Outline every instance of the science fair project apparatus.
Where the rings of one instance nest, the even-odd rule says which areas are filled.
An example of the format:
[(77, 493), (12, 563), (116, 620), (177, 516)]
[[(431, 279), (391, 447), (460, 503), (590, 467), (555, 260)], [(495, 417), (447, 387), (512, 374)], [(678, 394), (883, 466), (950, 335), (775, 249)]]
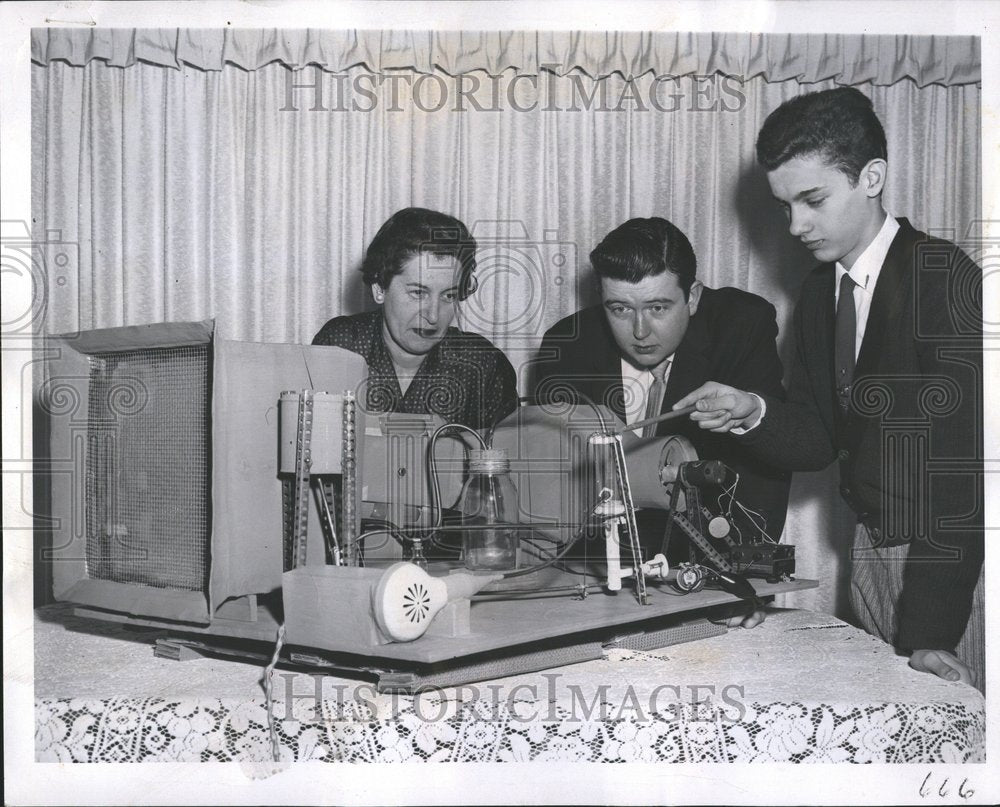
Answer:
[[(739, 477), (718, 460), (700, 459), (681, 437), (638, 438), (603, 406), (566, 404), (526, 405), (482, 433), (432, 416), (366, 413), (367, 369), (362, 357), (340, 348), (230, 341), (215, 338), (213, 322), (132, 326), (51, 337), (46, 341), (46, 374), (38, 402), (50, 432), (53, 593), (88, 617), (168, 628), (178, 638), (158, 644), (158, 655), (222, 652), (374, 677), (380, 690), (412, 691), (422, 685), (465, 683), (598, 657), (608, 644), (644, 649), (723, 633), (730, 614), (744, 614), (774, 594), (817, 585), (794, 577), (794, 547), (776, 542), (761, 518), (739, 502)], [(635, 511), (645, 508), (663, 510), (666, 529), (651, 557), (645, 555)], [(671, 569), (666, 552), (670, 540), (686, 543), (688, 560)], [(748, 515), (755, 534), (740, 533), (732, 514)]]

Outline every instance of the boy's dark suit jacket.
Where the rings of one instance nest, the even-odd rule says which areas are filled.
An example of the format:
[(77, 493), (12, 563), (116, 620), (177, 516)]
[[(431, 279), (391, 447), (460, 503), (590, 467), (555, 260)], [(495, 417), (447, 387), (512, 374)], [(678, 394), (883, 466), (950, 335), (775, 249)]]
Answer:
[[(702, 292), (699, 307), (675, 353), (663, 399), (662, 411), (666, 413), (677, 400), (707, 381), (714, 380), (783, 400), (782, 367), (775, 345), (777, 330), (774, 307), (761, 297), (733, 288), (712, 289), (705, 287)], [(547, 331), (528, 378), (530, 394), (541, 402), (565, 394), (582, 393), (596, 403), (606, 405), (624, 422), (623, 390), (620, 353), (601, 306), (593, 306), (562, 319)], [(700, 429), (686, 417), (659, 424), (658, 435), (681, 434), (691, 441), (701, 459), (720, 459), (741, 475), (736, 499), (765, 517), (769, 534), (777, 540), (781, 533), (786, 513), (790, 475), (767, 465), (727, 435), (714, 434)], [(658, 551), (662, 532), (651, 534), (639, 527), (646, 552)], [(750, 525), (741, 519), (744, 529)]]
[(842, 496), (868, 526), (875, 541), (890, 544), (910, 543), (909, 558), (904, 575), (897, 646), (902, 649), (955, 649), (968, 621), (972, 595), (983, 561), (981, 270), (951, 242), (930, 238), (902, 220), (879, 275), (856, 368), (849, 411), (841, 415), (833, 383), (835, 265), (819, 265), (804, 281), (794, 319), (795, 356), (787, 403), (768, 397), (764, 421), (738, 440), (772, 462), (794, 470), (819, 469), (839, 459)]

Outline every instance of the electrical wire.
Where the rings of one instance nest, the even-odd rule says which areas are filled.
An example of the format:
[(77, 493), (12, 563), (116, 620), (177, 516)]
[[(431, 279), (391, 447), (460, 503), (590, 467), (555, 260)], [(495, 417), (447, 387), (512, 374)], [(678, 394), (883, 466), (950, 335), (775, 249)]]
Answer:
[[(436, 429), (430, 439), (427, 450), (427, 462), (431, 485), (431, 508), (434, 514), (434, 525), (430, 528), (423, 528), (428, 532), (427, 539), (434, 543), (438, 532), (446, 530), (443, 522), (444, 510), (440, 503), (440, 482), (438, 477), (435, 450), (437, 440), (441, 434), (449, 430), (459, 430), (469, 432), (479, 443), (481, 448), (485, 450), (492, 446), (493, 436), (499, 420), (495, 418), (488, 428), (485, 437), (469, 427), (459, 423), (444, 424)], [(601, 426), (601, 431), (607, 433), (607, 422), (597, 405), (583, 393), (575, 392), (578, 398), (591, 408)], [(556, 558), (561, 557), (577, 541), (586, 525), (585, 520), (576, 535), (568, 543), (563, 553)], [(523, 402), (537, 402), (537, 398), (529, 396), (522, 396), (517, 399), (519, 404)], [(517, 574), (526, 573), (534, 568), (530, 567), (524, 571), (519, 570)], [(593, 516), (592, 511), (586, 518)]]
[(268, 724), (269, 737), (271, 745), (272, 757), (275, 762), (280, 762), (280, 747), (274, 710), (273, 685), (273, 673), (279, 661), (281, 651), (285, 637), (285, 626), (283, 622), (278, 628), (275, 647), (271, 660), (264, 670), (263, 681), (265, 691), (266, 709)]
[[(743, 544), (743, 538), (742, 531), (732, 514), (732, 507), (735, 501), (735, 492), (740, 480), (740, 475), (735, 472), (735, 479), (731, 486), (722, 488), (724, 489), (717, 499), (718, 506), (736, 533), (736, 543)], [(729, 499), (728, 504), (724, 505), (723, 500), (728, 493)]]
[(524, 547), (525, 540), (521, 542), (522, 546), (525, 550), (525, 551), (534, 556), (546, 560), (554, 557), (553, 553), (538, 546), (531, 542), (531, 539), (524, 539), (529, 542), (528, 545), (529, 549)]
[[(735, 479), (731, 486), (725, 487), (717, 500), (717, 504), (727, 517), (730, 517), (732, 513), (732, 507), (735, 501), (735, 492), (739, 483), (740, 479), (739, 473), (734, 471), (735, 475)], [(728, 494), (729, 498), (728, 506), (723, 504), (723, 500)]]
[[(739, 502), (736, 503), (740, 509), (751, 521), (760, 533), (763, 540), (768, 543), (776, 544), (779, 543), (769, 535), (766, 530), (766, 520), (762, 514), (747, 508)], [(756, 519), (760, 519), (759, 523)]]
[(571, 591), (580, 593), (585, 590), (603, 590), (604, 585), (599, 583), (584, 584), (557, 586), (544, 588), (500, 589), (492, 592), (482, 591), (473, 596), (471, 599), (496, 600), (508, 595), (529, 595), (534, 594), (540, 597), (553, 592)]
[[(491, 445), (497, 422), (496, 420), (489, 427), (486, 438), (464, 424), (454, 423), (444, 424), (436, 429), (430, 439), (427, 450), (427, 460), (431, 486), (431, 507), (434, 514), (434, 525), (430, 528), (421, 528), (407, 532), (428, 532), (427, 537), (432, 543), (436, 541), (436, 533), (448, 530), (443, 523), (444, 509), (440, 504), (440, 484), (437, 472), (435, 451), (437, 439), (447, 430), (459, 430), (469, 432), (479, 443), (481, 448), (485, 450)], [(505, 573), (503, 578), (522, 576), (548, 567), (562, 559), (582, 536), (584, 532), (590, 525), (589, 519), (596, 514), (596, 508), (610, 496), (610, 491), (605, 495), (603, 491), (601, 497), (587, 510), (587, 514), (574, 535), (558, 552), (541, 563), (531, 566)], [(357, 537), (352, 543), (359, 542), (370, 536), (380, 534), (390, 534), (398, 541), (403, 533), (395, 524), (382, 529), (368, 531)], [(601, 426), (601, 432), (608, 433), (607, 421), (595, 403), (583, 393), (575, 392), (576, 396), (591, 408)], [(518, 403), (538, 400), (528, 396), (518, 397)], [(522, 525), (510, 525), (522, 529), (533, 529)], [(457, 530), (466, 528), (458, 525)], [(488, 525), (495, 529), (497, 525)]]
[(591, 525), (589, 519), (594, 516), (599, 505), (607, 501), (611, 494), (609, 490), (606, 495), (602, 490), (602, 495), (586, 510), (587, 514), (574, 535), (552, 558), (542, 563), (504, 573), (504, 579), (522, 576), (548, 567), (562, 559), (582, 536), (585, 530)]
[[(736, 472), (736, 478), (731, 486), (724, 488), (717, 500), (718, 507), (725, 512), (725, 516), (736, 531), (738, 538), (737, 543), (743, 543), (742, 532), (733, 516), (732, 508), (734, 504), (750, 521), (760, 534), (764, 541), (773, 544), (777, 543), (766, 531), (767, 521), (762, 514), (748, 508), (736, 499), (735, 493), (740, 480), (740, 475)], [(729, 499), (728, 506), (724, 505), (723, 501), (728, 494)]]
[(400, 528), (394, 523), (385, 519), (370, 518), (366, 518), (365, 521), (371, 524), (377, 524), (382, 526), (378, 529), (371, 529), (366, 531), (353, 539), (350, 543), (357, 544), (363, 542), (365, 538), (376, 535), (389, 535), (397, 541), (401, 546), (406, 547), (409, 536)]
[[(552, 554), (535, 545), (534, 541), (542, 541), (550, 543), (559, 543), (558, 539), (553, 538), (534, 528), (515, 524), (508, 525), (473, 525), (473, 529), (502, 529), (506, 526), (510, 528), (533, 533), (534, 537), (521, 539), (530, 542), (532, 549), (542, 557), (548, 560), (553, 558)], [(370, 523), (379, 523), (383, 525), (382, 529), (367, 530), (354, 541), (359, 542), (371, 536), (383, 534), (390, 534), (403, 548), (407, 547), (409, 541), (415, 540), (405, 530), (401, 529), (392, 522), (384, 519), (365, 519)], [(461, 548), (435, 541), (432, 542), (434, 546), (460, 554)], [(445, 531), (451, 530), (460, 531), (468, 528), (460, 524), (452, 527), (446, 526), (441, 529)], [(580, 575), (586, 574), (578, 571), (566, 570), (570, 573)]]
[[(585, 394), (573, 389), (573, 395), (591, 408), (600, 424), (600, 429), (602, 433), (606, 434), (610, 433), (608, 428), (606, 419), (598, 406), (592, 399)], [(540, 401), (538, 396), (522, 396), (517, 399), (519, 403), (525, 402), (531, 404), (542, 405), (555, 403), (558, 404), (572, 404), (573, 402), (569, 400), (561, 401), (557, 399), (550, 401)], [(492, 430), (490, 434), (492, 439)]]
[(444, 510), (440, 504), (440, 484), (437, 472), (435, 449), (437, 440), (441, 434), (448, 430), (461, 430), (470, 433), (479, 443), (483, 450), (487, 449), (488, 445), (482, 436), (477, 432), (464, 424), (450, 423), (438, 427), (432, 435), (427, 448), (427, 459), (429, 474), (431, 482), (431, 507), (434, 514), (434, 525), (427, 537), (432, 540), (434, 535), (443, 525)]

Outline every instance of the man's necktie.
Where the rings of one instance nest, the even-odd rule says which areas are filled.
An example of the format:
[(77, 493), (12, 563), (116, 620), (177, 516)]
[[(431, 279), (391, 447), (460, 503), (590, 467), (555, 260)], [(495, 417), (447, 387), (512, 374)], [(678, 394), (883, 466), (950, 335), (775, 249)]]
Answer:
[[(670, 365), (669, 359), (652, 369), (653, 381), (648, 391), (644, 419), (655, 417), (660, 414), (665, 388), (665, 374)], [(643, 430), (643, 437), (651, 437), (656, 435), (658, 424), (647, 424)]]
[(845, 411), (849, 408), (851, 384), (852, 384), (856, 360), (855, 356), (857, 323), (855, 305), (853, 292), (856, 284), (852, 277), (845, 273), (842, 277), (840, 283), (835, 326), (835, 382), (840, 406)]

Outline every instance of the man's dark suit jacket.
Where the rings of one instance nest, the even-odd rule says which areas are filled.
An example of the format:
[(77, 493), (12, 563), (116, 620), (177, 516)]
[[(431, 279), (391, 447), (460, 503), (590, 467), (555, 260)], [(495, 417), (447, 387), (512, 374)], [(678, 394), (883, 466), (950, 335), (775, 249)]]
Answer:
[[(784, 400), (782, 365), (775, 346), (777, 330), (774, 307), (761, 297), (733, 288), (703, 289), (698, 309), (674, 355), (660, 411), (667, 412), (676, 401), (710, 379)], [(605, 405), (625, 422), (621, 356), (602, 306), (593, 306), (563, 319), (547, 331), (530, 373), (529, 393), (541, 403), (564, 394), (582, 393), (596, 403)], [(690, 439), (701, 459), (720, 459), (741, 475), (736, 498), (747, 507), (764, 515), (768, 532), (776, 541), (781, 534), (786, 514), (790, 474), (767, 465), (727, 435), (709, 433), (686, 417), (660, 423), (657, 435), (680, 434)], [(662, 530), (656, 535), (645, 534), (640, 524), (641, 537), (647, 551), (658, 551)], [(741, 518), (738, 523), (747, 531), (750, 525)]]
[(835, 264), (819, 265), (804, 281), (794, 319), (795, 355), (787, 403), (767, 397), (767, 413), (759, 426), (738, 439), (768, 461), (793, 470), (820, 469), (839, 459), (842, 496), (868, 526), (874, 540), (889, 545), (911, 543), (899, 610), (898, 647), (903, 650), (928, 649), (954, 650), (969, 619), (972, 595), (983, 561), (981, 425), (982, 413), (981, 270), (951, 242), (930, 238), (902, 220), (879, 275), (856, 368), (849, 410), (841, 414), (834, 383)]

